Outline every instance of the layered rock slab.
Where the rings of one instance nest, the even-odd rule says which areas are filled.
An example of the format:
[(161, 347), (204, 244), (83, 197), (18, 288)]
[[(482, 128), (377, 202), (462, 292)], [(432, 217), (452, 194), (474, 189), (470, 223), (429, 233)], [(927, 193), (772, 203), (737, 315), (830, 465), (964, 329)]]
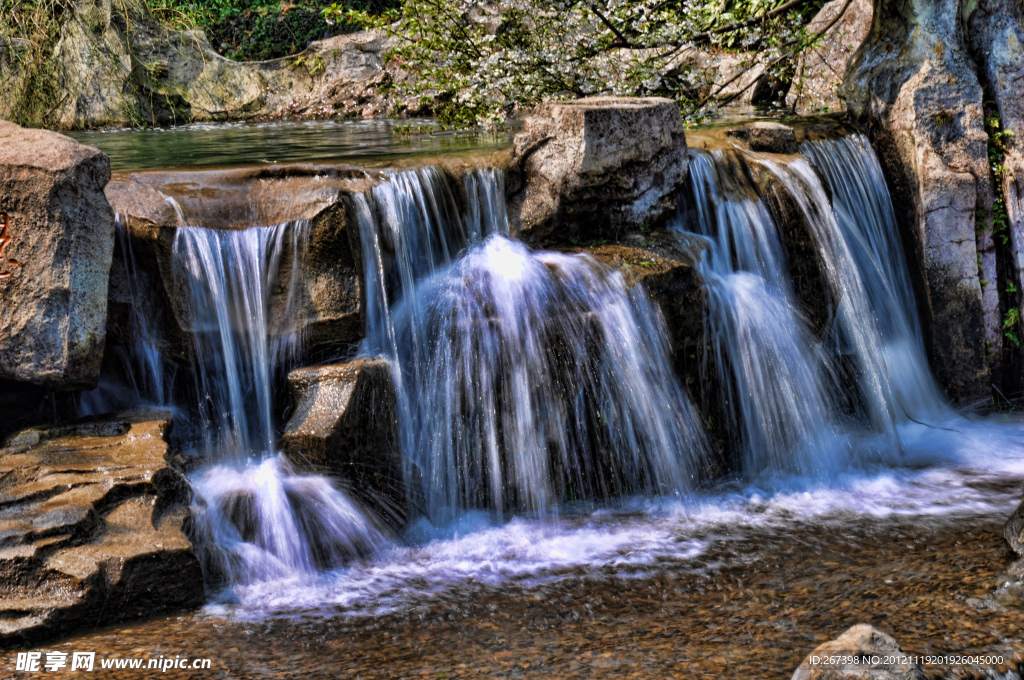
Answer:
[(22, 645), (62, 636), (82, 627), (92, 627), (200, 606), (205, 598), (201, 568), (185, 531), (188, 518), (189, 487), (166, 443), (172, 421), (168, 412), (141, 412), (123, 414), (72, 426), (28, 429), (9, 437), (0, 457), (0, 646)]
[(105, 341), (108, 284), (114, 245), (114, 215), (103, 191), (110, 178), (109, 158), (97, 149), (80, 144), (62, 134), (25, 128), (0, 120), (0, 378), (52, 389), (81, 389), (93, 387), (98, 380)]

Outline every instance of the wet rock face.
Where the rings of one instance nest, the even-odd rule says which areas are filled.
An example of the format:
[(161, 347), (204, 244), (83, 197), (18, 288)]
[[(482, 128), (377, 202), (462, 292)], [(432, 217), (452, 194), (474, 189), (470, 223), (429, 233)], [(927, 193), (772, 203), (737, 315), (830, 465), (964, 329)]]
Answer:
[[(630, 286), (640, 285), (656, 304), (665, 323), (672, 352), (672, 363), (676, 374), (697, 406), (704, 421), (727, 422), (722, 406), (720, 378), (705, 360), (707, 303), (702, 280), (695, 267), (707, 243), (702, 239), (677, 232), (656, 231), (648, 233), (632, 233), (616, 244), (567, 247), (564, 252), (586, 253), (601, 263), (621, 272)], [(714, 456), (709, 462), (711, 468), (705, 471), (709, 477), (719, 474), (728, 469), (725, 433), (709, 429), (706, 433)]]
[(574, 237), (612, 236), (640, 226), (647, 221), (654, 222), (675, 208), (676, 193), (685, 180), (688, 161), (681, 117), (676, 102), (654, 98), (597, 97), (541, 105), (515, 140), (514, 160), (523, 170), (523, 188), (508, 199), (512, 230), (536, 245), (567, 241)]
[(188, 515), (189, 485), (175, 466), (166, 442), (170, 426), (169, 412), (135, 412), (71, 426), (25, 430), (10, 437), (0, 451), (0, 645), (7, 647), (50, 639), (76, 630), (200, 606), (205, 598), (200, 566), (184, 530)]
[(109, 159), (99, 151), (52, 132), (24, 128), (0, 120), (0, 378), (55, 389), (78, 389), (96, 386), (104, 348), (108, 282), (114, 245), (113, 212), (102, 191), (110, 177)]
[[(919, 665), (907, 662), (899, 662), (898, 657), (903, 656), (903, 652), (894, 638), (867, 624), (856, 624), (835, 639), (818, 646), (794, 673), (792, 680), (924, 680), (926, 676)], [(871, 658), (878, 657), (880, 662), (846, 663), (831, 664), (821, 660), (825, 657), (841, 657), (864, 656)], [(898, 662), (890, 663), (895, 658)]]
[(991, 212), (992, 190), (982, 109), (983, 91), (966, 45), (959, 0), (935, 2), (879, 0), (870, 36), (852, 60), (842, 89), (851, 115), (871, 130), (892, 191), (894, 204), (916, 280), (924, 318), (931, 364), (950, 397), (967, 402), (990, 398), (990, 366), (985, 353), (1001, 340), (998, 296), (983, 291), (980, 280), (995, 281), (995, 254), (986, 238), (985, 224), (976, 224), (976, 216)]
[(390, 362), (380, 358), (368, 358), (341, 364), (299, 369), (291, 372), (288, 377), (290, 391), (295, 408), (282, 437), (284, 455), (299, 468), (316, 470), (337, 476), (350, 483), (352, 492), (362, 496), (362, 500), (385, 516), (401, 522), (407, 514), (406, 500), (398, 438), (395, 390)]

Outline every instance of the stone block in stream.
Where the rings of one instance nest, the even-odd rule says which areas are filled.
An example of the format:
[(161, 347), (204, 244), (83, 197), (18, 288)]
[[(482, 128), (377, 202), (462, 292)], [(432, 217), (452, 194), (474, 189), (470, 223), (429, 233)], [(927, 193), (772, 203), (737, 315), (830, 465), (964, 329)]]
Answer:
[(678, 191), (686, 182), (688, 162), (687, 147), (678, 106), (673, 100), (654, 98), (591, 97), (572, 101), (547, 103), (539, 106), (527, 120), (524, 131), (515, 137), (514, 160), (521, 169), (524, 181), (521, 190), (508, 198), (511, 229), (535, 245), (569, 242), (572, 237), (612, 236), (674, 213)]
[[(894, 638), (867, 624), (857, 624), (848, 629), (836, 639), (822, 644), (815, 648), (794, 673), (791, 680), (924, 680), (926, 676), (920, 666), (912, 662), (912, 658), (903, 652)], [(830, 658), (843, 660), (837, 663), (829, 663)]]
[(381, 358), (363, 358), (348, 363), (298, 369), (288, 375), (290, 393), (295, 407), (282, 438), (284, 455), (299, 468), (329, 473), (345, 481), (352, 494), (390, 520), (401, 523), (408, 514), (398, 439), (395, 387), (390, 362)]
[(70, 426), (25, 430), (12, 436), (0, 450), (0, 647), (37, 643), (82, 629), (198, 607), (206, 598), (199, 562), (185, 531), (188, 515), (189, 488), (166, 444), (171, 422), (168, 412), (133, 412)]

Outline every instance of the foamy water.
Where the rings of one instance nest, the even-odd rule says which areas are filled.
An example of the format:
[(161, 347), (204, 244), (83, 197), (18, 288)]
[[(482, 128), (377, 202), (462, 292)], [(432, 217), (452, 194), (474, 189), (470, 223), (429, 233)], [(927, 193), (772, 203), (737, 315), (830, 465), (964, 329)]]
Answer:
[[(422, 520), (412, 525), (396, 546), (340, 569), (238, 586), (207, 608), (208, 614), (244, 619), (299, 615), (376, 615), (410, 609), (481, 588), (530, 587), (566, 578), (647, 576), (664, 569), (704, 568), (701, 557), (717, 542), (799, 526), (842, 523), (860, 526), (867, 520), (906, 516), (940, 524), (980, 516), (1009, 516), (1020, 499), (1019, 489), (1024, 486), (1024, 424), (996, 417), (978, 422), (952, 416), (940, 423), (901, 425), (902, 451), (873, 452), (873, 462), (835, 474), (829, 479), (775, 475), (749, 483), (727, 482), (683, 500), (629, 498), (617, 507), (598, 510), (571, 507), (557, 517), (519, 518), (497, 525), (484, 513), (467, 513), (455, 524), (437, 528)], [(871, 440), (844, 443), (862, 452), (871, 449)]]

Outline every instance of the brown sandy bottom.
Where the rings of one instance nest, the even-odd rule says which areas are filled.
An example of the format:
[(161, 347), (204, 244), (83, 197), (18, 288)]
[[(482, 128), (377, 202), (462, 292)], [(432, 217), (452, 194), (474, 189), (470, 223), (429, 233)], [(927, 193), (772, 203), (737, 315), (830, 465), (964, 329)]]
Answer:
[[(496, 589), (469, 584), (395, 614), (373, 617), (309, 615), (247, 623), (199, 614), (165, 618), (91, 633), (38, 648), (51, 652), (95, 651), (98, 658), (206, 657), (212, 659), (212, 670), (97, 670), (81, 677), (342, 678), (787, 678), (814, 647), (859, 622), (868, 622), (894, 635), (906, 652), (918, 654), (999, 654), (1006, 662), (993, 671), (1013, 670), (1024, 656), (1024, 612), (1007, 596), (999, 606), (992, 598), (1013, 558), (1001, 534), (1005, 515), (974, 515), (942, 518), (912, 517), (877, 519), (854, 516), (771, 529), (747, 527), (713, 541), (702, 556), (684, 563), (668, 561), (627, 578), (612, 572), (573, 570), (548, 585), (528, 587), (509, 585)], [(984, 677), (977, 668), (925, 666), (929, 677)], [(74, 674), (43, 673), (51, 678)]]

